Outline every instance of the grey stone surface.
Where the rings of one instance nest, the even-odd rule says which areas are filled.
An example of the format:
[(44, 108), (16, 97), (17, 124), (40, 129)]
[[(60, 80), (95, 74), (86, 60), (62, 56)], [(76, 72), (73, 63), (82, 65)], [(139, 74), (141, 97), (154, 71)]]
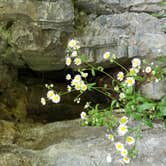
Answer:
[[(163, 31), (160, 24), (159, 20), (156, 18), (144, 13), (131, 13), (125, 12), (127, 13), (120, 14), (106, 15), (102, 15), (98, 17), (89, 23), (84, 29), (82, 35), (78, 36), (79, 40), (81, 41), (82, 47), (82, 51), (89, 57), (89, 61), (99, 64), (102, 64), (104, 61), (102, 56), (106, 51), (110, 51), (110, 52), (115, 54), (119, 59), (125, 59), (132, 58), (136, 56), (141, 56), (145, 58), (156, 59), (154, 58), (158, 56), (165, 55), (166, 51), (166, 35)], [(104, 67), (109, 67), (108, 63), (104, 63)]]
[(121, 0), (123, 1), (115, 0), (95, 0), (91, 1), (87, 0), (78, 0), (76, 4), (80, 7), (79, 8), (83, 9), (88, 12), (93, 13), (100, 14), (104, 14), (119, 13), (126, 11), (135, 12), (144, 12), (151, 13), (153, 12), (158, 13), (164, 13), (165, 7), (165, 6), (160, 3), (165, 2), (162, 0)]
[(165, 79), (163, 80), (162, 80), (158, 82), (153, 82), (147, 83), (143, 85), (142, 84), (141, 90), (143, 94), (144, 95), (149, 98), (152, 99), (156, 100), (160, 100), (162, 97), (166, 96), (166, 79)]
[[(38, 124), (34, 125), (22, 124), (19, 125), (19, 135), (15, 139), (15, 145), (12, 144), (8, 145), (0, 145), (0, 164), (4, 166), (23, 166), (21, 165), (30, 166), (28, 165), (37, 166), (91, 166), (98, 165), (102, 166), (106, 166), (110, 165), (106, 161), (106, 157), (108, 153), (111, 153), (113, 159), (111, 165), (116, 166), (120, 165), (118, 161), (119, 157), (115, 152), (114, 146), (105, 136), (106, 128), (84, 127), (79, 127), (79, 121), (77, 120), (71, 121), (57, 122), (44, 125)], [(155, 124), (153, 129), (147, 128), (149, 127), (144, 127), (142, 133), (142, 139), (138, 141), (138, 146), (139, 152), (137, 158), (132, 161), (131, 164), (133, 166), (139, 166), (141, 165), (146, 166), (150, 165), (157, 166), (165, 166), (166, 161), (165, 157), (166, 153), (166, 148), (165, 144), (166, 138), (166, 133), (161, 124)]]
[[(12, 53), (7, 53), (5, 57), (1, 55), (0, 57), (8, 63), (12, 63), (18, 67), (28, 67), (34, 70), (40, 71), (59, 70), (64, 68), (64, 55), (65, 46), (69, 36), (73, 30), (74, 8), (71, 0), (44, 1), (30, 1), (32, 0), (10, 1), (2, 0), (0, 3), (0, 22), (1, 22), (7, 25), (3, 27), (3, 31), (9, 34), (5, 39), (9, 42), (7, 43), (12, 49)], [(0, 52), (2, 52), (4, 48), (0, 48)], [(1, 44), (3, 42), (0, 40)], [(0, 36), (2, 35), (0, 32)]]

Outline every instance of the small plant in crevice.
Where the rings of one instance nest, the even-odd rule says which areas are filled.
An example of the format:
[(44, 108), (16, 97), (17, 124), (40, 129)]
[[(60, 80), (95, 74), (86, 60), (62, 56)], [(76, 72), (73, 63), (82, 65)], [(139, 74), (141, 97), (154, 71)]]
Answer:
[[(100, 109), (99, 104), (94, 105), (88, 100), (84, 107), (85, 111), (81, 113), (81, 125), (84, 126), (88, 125), (91, 126), (106, 126), (108, 129), (107, 137), (114, 143), (116, 151), (119, 156), (119, 162), (123, 164), (129, 164), (131, 159), (136, 157), (137, 151), (136, 146), (136, 142), (140, 137), (142, 123), (140, 123), (134, 127), (130, 127), (129, 120), (137, 120), (143, 122), (150, 127), (153, 127), (153, 120), (158, 119), (163, 120), (166, 115), (166, 96), (160, 101), (156, 101), (149, 99), (142, 95), (140, 91), (136, 87), (141, 85), (142, 83), (147, 82), (155, 81), (156, 82), (160, 81), (164, 76), (163, 70), (159, 66), (155, 66), (153, 63), (149, 64), (144, 60), (137, 58), (133, 58), (131, 61), (131, 68), (126, 68), (121, 64), (118, 61), (115, 55), (109, 52), (105, 52), (103, 55), (103, 60), (111, 62), (109, 63), (114, 63), (121, 68), (121, 72), (120, 70), (115, 77), (105, 71), (103, 67), (94, 65), (88, 62), (88, 59), (86, 55), (82, 55), (80, 51), (80, 46), (77, 40), (72, 39), (68, 43), (65, 62), (67, 66), (74, 66), (77, 71), (77, 75), (73, 76), (69, 74), (66, 75), (66, 80), (68, 81), (67, 90), (63, 92), (56, 88), (56, 85), (46, 85), (47, 91), (46, 98), (42, 97), (40, 102), (44, 105), (50, 101), (57, 104), (61, 101), (62, 96), (75, 91), (79, 92), (77, 96), (74, 98), (74, 102), (80, 104), (82, 95), (88, 91), (95, 91), (104, 95), (111, 100), (108, 108)], [(110, 79), (111, 88), (106, 84), (101, 85), (103, 86), (98, 86), (96, 82), (88, 82), (88, 76), (90, 72), (93, 77), (96, 77), (96, 72), (100, 72)], [(107, 162), (111, 162), (112, 160), (110, 153), (107, 157)]]

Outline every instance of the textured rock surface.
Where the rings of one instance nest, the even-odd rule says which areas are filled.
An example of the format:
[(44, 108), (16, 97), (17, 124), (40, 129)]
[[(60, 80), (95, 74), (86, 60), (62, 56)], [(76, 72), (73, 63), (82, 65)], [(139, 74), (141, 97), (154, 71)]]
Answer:
[(149, 83), (142, 85), (141, 89), (143, 94), (144, 95), (151, 99), (158, 100), (159, 100), (163, 97), (166, 96), (166, 80), (161, 80), (163, 81)]
[[(46, 71), (49, 70), (59, 70), (64, 68), (64, 55), (65, 45), (67, 40), (67, 36), (72, 32), (74, 13), (73, 5), (71, 0), (45, 1), (30, 1), (32, 0), (24, 1), (6, 1), (4, 0), (0, 2), (0, 21), (5, 24), (3, 27), (3, 32), (7, 32), (10, 34), (6, 37), (8, 41), (8, 45), (12, 48), (12, 51), (6, 55), (4, 59), (5, 59), (7, 63), (11, 63), (17, 66), (22, 67), (28, 67), (34, 70)], [(0, 40), (1, 44), (3, 42)], [(0, 49), (2, 51), (4, 49)]]
[(92, 12), (98, 14), (104, 14), (119, 13), (126, 11), (135, 12), (146, 12), (150, 13), (155, 12), (160, 13), (164, 13), (165, 8), (164, 5), (162, 5), (163, 0), (121, 0), (123, 1), (115, 0), (95, 0), (91, 1), (87, 0), (78, 0), (77, 3), (78, 6), (86, 11), (91, 13)]
[[(105, 128), (79, 127), (79, 121), (69, 121), (53, 123), (45, 125), (40, 125), (37, 127), (30, 126), (26, 129), (22, 130), (22, 126), (19, 126), (20, 135), (15, 138), (15, 143), (20, 145), (0, 145), (0, 164), (4, 166), (20, 166), (24, 165), (27, 166), (31, 165), (46, 166), (91, 166), (95, 165), (106, 166), (110, 165), (106, 161), (106, 157), (108, 153), (111, 153), (113, 158), (112, 165), (115, 166), (119, 165), (118, 160), (118, 156), (114, 152), (113, 148), (114, 146), (105, 136)], [(138, 143), (139, 153), (137, 158), (133, 160), (131, 164), (133, 166), (148, 165), (159, 166), (165, 166), (166, 158), (165, 160), (166, 150), (165, 142), (166, 140), (166, 133), (161, 124), (156, 124), (154, 129), (144, 128), (142, 138)], [(37, 149), (39, 150), (30, 150), (33, 148)], [(24, 148), (20, 147), (24, 145)]]
[(165, 55), (166, 49), (165, 47), (166, 43), (166, 34), (162, 30), (160, 23), (158, 19), (153, 17), (148, 14), (143, 13), (137, 14), (139, 13), (130, 13), (126, 12), (128, 13), (109, 15), (102, 15), (98, 17), (89, 23), (84, 29), (82, 35), (80, 35), (80, 40), (82, 43), (83, 51), (90, 57), (90, 61), (95, 62), (99, 64), (103, 62), (102, 56), (104, 52), (109, 51), (115, 54), (119, 59), (124, 58), (131, 58), (137, 56), (142, 56), (145, 58), (152, 59), (156, 57), (161, 55)]

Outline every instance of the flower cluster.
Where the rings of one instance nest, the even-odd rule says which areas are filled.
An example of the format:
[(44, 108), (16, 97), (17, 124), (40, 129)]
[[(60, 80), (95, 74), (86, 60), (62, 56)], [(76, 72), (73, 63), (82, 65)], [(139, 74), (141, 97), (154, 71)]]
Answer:
[(67, 54), (66, 58), (66, 62), (65, 62), (67, 66), (69, 66), (73, 63), (72, 62), (74, 62), (74, 64), (78, 66), (82, 64), (82, 61), (80, 57), (79, 59), (79, 54), (78, 54), (80, 47), (79, 42), (76, 40), (73, 39), (69, 41), (68, 46)]
[[(130, 162), (130, 158), (128, 157), (128, 153), (129, 153), (127, 149), (128, 145), (130, 149), (130, 145), (131, 146), (135, 144), (135, 140), (132, 136), (129, 136), (125, 137), (125, 144), (124, 144), (120, 142), (116, 142), (114, 143), (118, 154), (120, 154), (121, 157), (120, 162), (124, 164), (129, 164)], [(118, 135), (116, 136), (124, 136), (128, 133), (128, 129), (127, 125), (128, 121), (128, 117), (124, 116), (119, 120), (120, 125), (118, 127), (117, 131)], [(111, 134), (107, 134), (108, 139), (112, 141), (113, 143), (115, 140), (116, 132), (115, 135)], [(111, 162), (113, 160), (108, 160), (111, 158), (110, 153), (107, 157), (107, 162)]]

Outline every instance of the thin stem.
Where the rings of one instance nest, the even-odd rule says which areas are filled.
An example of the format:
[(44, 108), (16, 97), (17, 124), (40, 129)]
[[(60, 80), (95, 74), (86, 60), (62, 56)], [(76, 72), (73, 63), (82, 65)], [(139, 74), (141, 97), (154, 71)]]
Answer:
[(124, 67), (124, 66), (117, 62), (118, 61), (113, 60), (113, 62), (119, 66), (127, 72), (129, 71)]

